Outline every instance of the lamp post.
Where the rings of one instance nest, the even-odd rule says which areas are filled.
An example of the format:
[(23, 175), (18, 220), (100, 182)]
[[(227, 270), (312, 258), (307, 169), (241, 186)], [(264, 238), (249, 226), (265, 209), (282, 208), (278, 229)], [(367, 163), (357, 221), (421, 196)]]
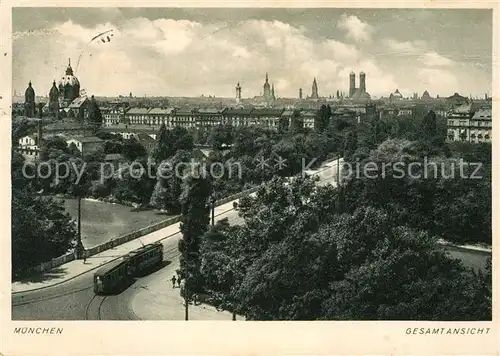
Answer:
[(180, 293), (184, 300), (185, 312), (185, 319), (187, 322), (188, 318), (188, 301), (189, 301), (187, 293), (186, 280), (184, 279), (182, 279), (180, 286)]
[(212, 196), (211, 194), (209, 201), (211, 207), (211, 211), (212, 227), (214, 224), (214, 214), (215, 204), (216, 200), (214, 195), (212, 192)]
[(77, 235), (76, 256), (77, 259), (81, 259), (83, 256), (84, 251), (84, 247), (81, 238), (81, 196), (82, 195), (78, 194), (78, 215), (77, 230), (78, 228)]

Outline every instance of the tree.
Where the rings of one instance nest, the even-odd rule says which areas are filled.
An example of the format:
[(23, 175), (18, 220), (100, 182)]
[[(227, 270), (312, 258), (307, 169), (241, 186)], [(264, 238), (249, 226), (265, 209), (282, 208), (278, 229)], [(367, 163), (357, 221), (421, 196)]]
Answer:
[(22, 168), (24, 161), (23, 157), (16, 152), (12, 154), (12, 205), (11, 209), (12, 223), (12, 277), (24, 273), (29, 268), (63, 254), (73, 247), (76, 236), (75, 226), (69, 214), (65, 213), (63, 205), (53, 199), (36, 196), (32, 182), (22, 174)]
[(167, 132), (166, 126), (164, 122), (162, 122), (157, 137), (156, 136), (157, 145), (156, 149), (154, 151), (153, 156), (157, 164), (168, 158), (170, 154), (169, 139)]
[(74, 223), (69, 215), (65, 211), (61, 203), (49, 198), (37, 197), (30, 195), (24, 190), (15, 190), (12, 200), (12, 271), (13, 275), (25, 272), (27, 268), (33, 267), (38, 264), (59, 256), (65, 253), (74, 246), (76, 235)]
[(147, 152), (143, 145), (139, 142), (133, 137), (129, 138), (131, 139), (127, 139), (123, 140), (122, 149), (122, 153), (124, 157), (130, 161), (133, 161), (140, 158), (144, 158), (147, 157)]
[(428, 113), (422, 120), (421, 129), (422, 133), (422, 137), (425, 139), (430, 139), (435, 137), (437, 133), (437, 129), (436, 114), (432, 110), (428, 112)]
[(233, 142), (232, 134), (232, 130), (233, 130), (232, 126), (226, 125), (222, 126), (212, 127), (209, 135), (207, 139), (207, 143), (215, 150), (221, 150), (224, 145), (228, 146)]
[(103, 117), (102, 119), (102, 114), (96, 101), (93, 95), (92, 96), (87, 105), (88, 114), (87, 116), (87, 120), (89, 124), (92, 128), (95, 134), (99, 129), (102, 125)]
[(322, 105), (320, 108), (319, 112), (315, 120), (315, 128), (317, 132), (322, 132), (328, 127), (330, 120), (331, 115), (332, 115), (330, 106)]
[(199, 291), (202, 285), (200, 278), (201, 264), (200, 249), (201, 239), (208, 229), (209, 219), (209, 212), (208, 199), (211, 192), (211, 184), (207, 179), (202, 177), (191, 176), (186, 179), (181, 197), (181, 217), (180, 230), (183, 236), (179, 243), (178, 247), (180, 252), (180, 274), (186, 280), (185, 284), (186, 288), (189, 293)]
[(473, 274), (458, 261), (447, 256), (425, 232), (412, 230), (406, 227), (393, 227), (388, 229), (384, 226), (385, 233), (374, 246), (364, 252), (365, 258), (353, 263), (342, 279), (333, 282), (330, 286), (330, 296), (323, 304), (323, 319), (336, 320), (485, 320), (483, 315), (473, 303), (475, 296), (481, 294), (476, 292), (478, 285)]
[(348, 161), (354, 154), (356, 151), (358, 147), (358, 142), (357, 131), (355, 130), (351, 130), (346, 134), (344, 142), (343, 153), (344, 159)]
[(192, 157), (192, 153), (188, 151), (182, 150), (177, 152), (174, 156), (164, 161), (158, 165), (158, 169), (157, 180), (152, 193), (150, 201), (150, 205), (158, 209), (166, 210), (172, 214), (178, 214), (181, 210), (181, 205), (179, 199), (182, 192), (182, 186), (184, 177), (188, 174), (188, 167)]
[[(125, 202), (130, 202), (139, 204), (143, 206), (147, 205), (150, 201), (155, 185), (155, 179), (154, 179), (156, 172), (149, 168), (155, 168), (151, 166), (146, 158), (142, 158), (125, 168), (119, 173), (120, 177), (116, 182), (116, 186), (113, 191), (114, 196), (120, 201)], [(149, 166), (148, 170), (144, 169)]]
[(65, 140), (58, 136), (54, 136), (56, 137), (46, 138), (45, 142), (40, 151), (39, 159), (42, 161), (47, 161), (50, 159), (56, 159), (64, 154), (70, 154), (68, 146)]
[(303, 121), (300, 113), (298, 110), (294, 110), (291, 120), (291, 130), (292, 134), (299, 134), (303, 132), (304, 130)]
[(36, 126), (35, 122), (26, 118), (21, 118), (23, 119), (13, 119), (12, 122), (12, 145), (13, 147), (17, 147), (19, 143), (18, 140), (27, 135), (36, 128)]

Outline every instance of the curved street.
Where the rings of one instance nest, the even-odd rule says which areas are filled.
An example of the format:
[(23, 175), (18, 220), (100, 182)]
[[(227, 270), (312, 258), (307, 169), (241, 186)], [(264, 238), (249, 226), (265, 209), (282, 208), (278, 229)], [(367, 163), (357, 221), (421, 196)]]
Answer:
[[(178, 267), (179, 261), (178, 242), (181, 237), (177, 224), (173, 225), (139, 238), (143, 241), (134, 240), (108, 251), (105, 257), (97, 255), (90, 258), (86, 262), (93, 267), (86, 267), (87, 271), (70, 280), (51, 286), (40, 289), (22, 292), (12, 293), (12, 320), (185, 320), (185, 309), (178, 288), (172, 288), (171, 279)], [(144, 277), (136, 279), (133, 284), (120, 294), (103, 297), (95, 295), (93, 289), (93, 272), (102, 263), (98, 259), (106, 258), (106, 263), (122, 254), (119, 250), (134, 244), (139, 248), (140, 243), (149, 243), (148, 238), (156, 241), (162, 239), (164, 250), (164, 265), (156, 271)], [(232, 320), (232, 314), (225, 311), (220, 312), (210, 306), (202, 304), (189, 306), (189, 320)], [(486, 261), (487, 254), (478, 252), (449, 249), (450, 253), (471, 267), (477, 268)], [(233, 208), (227, 208), (232, 205), (232, 201), (216, 208), (216, 221), (227, 218), (232, 225), (244, 222)], [(319, 170), (320, 184), (334, 183), (336, 176), (336, 160)], [(81, 265), (76, 267), (84, 267), (82, 261), (73, 261)]]

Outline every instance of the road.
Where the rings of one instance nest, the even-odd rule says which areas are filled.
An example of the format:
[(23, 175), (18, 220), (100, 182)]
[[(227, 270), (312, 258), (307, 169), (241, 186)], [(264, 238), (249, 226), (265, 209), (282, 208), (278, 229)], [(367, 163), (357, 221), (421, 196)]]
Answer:
[[(145, 277), (137, 279), (130, 287), (120, 294), (106, 297), (95, 296), (93, 289), (93, 270), (70, 281), (51, 287), (35, 291), (13, 294), (12, 299), (12, 320), (169, 320), (184, 320), (184, 312), (177, 290), (172, 290), (170, 279), (178, 265), (178, 242), (181, 237), (179, 232), (163, 240), (165, 266), (157, 271)], [(200, 306), (191, 308), (191, 319), (220, 319), (231, 320), (231, 316), (226, 313), (217, 313)], [(462, 251), (451, 251), (452, 255), (463, 260), (473, 267), (480, 265), (481, 259), (486, 259), (485, 255), (470, 253)], [(333, 161), (327, 168), (323, 170), (318, 183), (322, 185), (336, 177), (336, 165)], [(231, 224), (241, 224), (242, 220), (234, 209), (216, 216), (216, 221), (227, 218)]]

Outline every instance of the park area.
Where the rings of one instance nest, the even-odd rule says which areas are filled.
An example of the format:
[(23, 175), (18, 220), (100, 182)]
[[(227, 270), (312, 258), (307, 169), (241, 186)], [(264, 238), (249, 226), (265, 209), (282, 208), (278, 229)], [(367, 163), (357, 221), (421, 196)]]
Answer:
[[(167, 219), (171, 216), (156, 210), (149, 210), (139, 209), (128, 206), (108, 203), (92, 200), (82, 199), (81, 204), (82, 213), (81, 216), (82, 243), (87, 249), (132, 232)], [(54, 198), (64, 202), (66, 210), (76, 222), (78, 214), (78, 203), (77, 199), (61, 198)]]

